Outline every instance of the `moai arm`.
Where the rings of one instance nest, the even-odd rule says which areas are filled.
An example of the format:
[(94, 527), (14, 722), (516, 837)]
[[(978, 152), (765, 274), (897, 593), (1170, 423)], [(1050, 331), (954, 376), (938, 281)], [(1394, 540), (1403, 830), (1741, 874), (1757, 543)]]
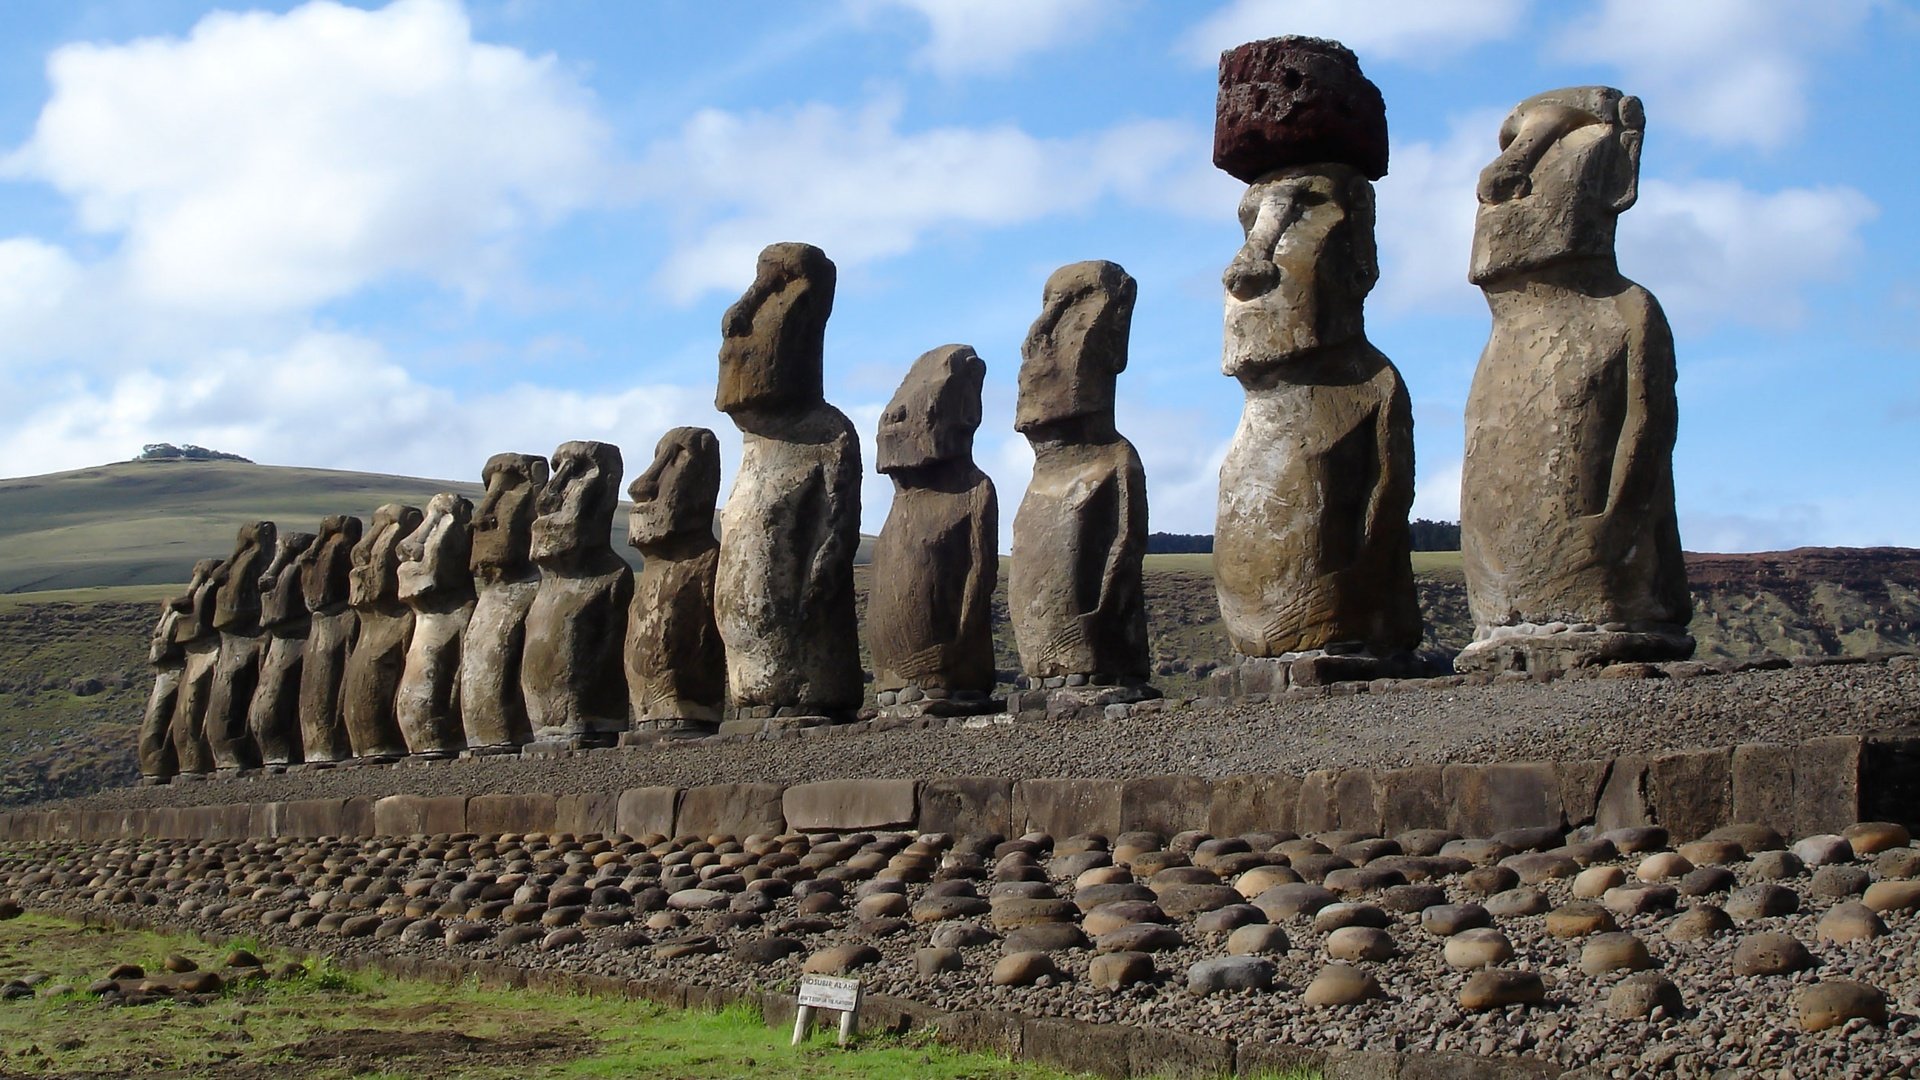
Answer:
[(972, 516), (973, 527), (970, 538), (970, 562), (958, 624), (962, 628), (975, 625), (974, 619), (990, 619), (990, 606), (998, 575), (997, 538), (997, 494), (990, 480), (983, 479), (976, 487)]
[(849, 432), (835, 441), (844, 443), (823, 471), (817, 520), (822, 531), (809, 566), (803, 598), (803, 608), (811, 613), (826, 598), (835, 596), (848, 586), (844, 578), (859, 543), (859, 489), (861, 474), (858, 445)]
[(1627, 330), (1625, 369), (1626, 379), (1624, 417), (1615, 447), (1605, 514), (1609, 519), (1620, 513), (1634, 514), (1643, 511), (1646, 491), (1657, 482), (1656, 471), (1669, 450), (1677, 425), (1676, 401), (1671, 380), (1673, 345), (1670, 327), (1656, 299), (1636, 287), (1624, 294), (1635, 302)]
[(1123, 605), (1120, 591), (1137, 587), (1133, 574), (1129, 573), (1128, 564), (1145, 549), (1148, 532), (1148, 512), (1143, 471), (1131, 446), (1121, 439), (1119, 444), (1125, 448), (1126, 461), (1116, 477), (1116, 529), (1106, 556), (1097, 611), (1082, 618), (1105, 617)]

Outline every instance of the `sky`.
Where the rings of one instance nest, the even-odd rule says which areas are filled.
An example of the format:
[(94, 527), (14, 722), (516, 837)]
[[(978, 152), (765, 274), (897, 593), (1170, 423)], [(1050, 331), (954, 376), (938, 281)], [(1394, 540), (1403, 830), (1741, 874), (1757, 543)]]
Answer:
[[(840, 268), (826, 357), (828, 396), (861, 430), (869, 471), (877, 417), (915, 356), (950, 341), (974, 345), (989, 367), (976, 459), (1000, 487), (1004, 532), (1031, 470), (1031, 451), (1011, 427), (1019, 347), (1053, 268), (1088, 258), (1117, 260), (1139, 281), (1129, 367), (1119, 380), (1119, 427), (1141, 450), (1155, 531), (1211, 532), (1217, 470), (1242, 406), (1238, 384), (1220, 374), (1222, 271), (1243, 241), (1234, 211), (1243, 188), (1209, 162), (1219, 51), (1287, 32), (1334, 37), (1352, 47), (1387, 101), (1392, 162), (1377, 191), (1382, 277), (1368, 303), (1369, 338), (1400, 367), (1416, 405), (1417, 517), (1456, 519), (1465, 397), (1490, 319), (1466, 272), (1478, 171), (1496, 155), (1499, 120), (1521, 98), (1556, 87), (1604, 82), (1643, 98), (1648, 121), (1639, 203), (1619, 223), (1619, 266), (1663, 303), (1677, 338), (1681, 424), (1674, 469), (1684, 545), (1700, 552), (1920, 543), (1920, 207), (1913, 102), (1920, 93), (1920, 7), (1910, 0), (1412, 0), (809, 0), (729, 3), (496, 0), (220, 5), (175, 1), (11, 3), (0, 47), (0, 396), (0, 476), (34, 475), (130, 458), (147, 442), (196, 443), (268, 463), (474, 480), (488, 455), (590, 437), (619, 443), (633, 478), (668, 427), (695, 423), (720, 434), (730, 484), (739, 436), (712, 404), (721, 314), (749, 282), (761, 246), (795, 239), (821, 245)], [(879, 530), (892, 486), (868, 471), (862, 527)]]

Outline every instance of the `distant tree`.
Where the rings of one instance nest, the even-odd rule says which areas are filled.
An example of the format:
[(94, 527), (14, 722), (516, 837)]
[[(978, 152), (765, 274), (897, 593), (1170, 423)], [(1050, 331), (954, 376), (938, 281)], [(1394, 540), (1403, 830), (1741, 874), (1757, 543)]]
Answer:
[(1412, 551), (1456, 551), (1460, 549), (1460, 525), (1456, 522), (1433, 521), (1424, 518), (1413, 520), (1410, 525)]
[(175, 460), (219, 460), (252, 463), (250, 460), (235, 454), (212, 450), (192, 444), (176, 445), (166, 443), (144, 444), (142, 452), (133, 461)]
[(1184, 534), (1155, 532), (1149, 535), (1146, 551), (1150, 554), (1200, 553), (1212, 553), (1214, 540), (1212, 534)]

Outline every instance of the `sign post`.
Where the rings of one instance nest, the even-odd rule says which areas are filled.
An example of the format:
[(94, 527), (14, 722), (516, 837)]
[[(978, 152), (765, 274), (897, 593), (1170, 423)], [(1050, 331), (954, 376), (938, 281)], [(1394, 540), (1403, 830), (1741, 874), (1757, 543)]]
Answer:
[(862, 997), (861, 983), (859, 979), (824, 976), (807, 976), (801, 982), (798, 993), (798, 1005), (791, 1045), (801, 1044), (818, 1008), (840, 1012), (837, 1043), (843, 1047), (849, 1045), (856, 1031), (858, 1012)]

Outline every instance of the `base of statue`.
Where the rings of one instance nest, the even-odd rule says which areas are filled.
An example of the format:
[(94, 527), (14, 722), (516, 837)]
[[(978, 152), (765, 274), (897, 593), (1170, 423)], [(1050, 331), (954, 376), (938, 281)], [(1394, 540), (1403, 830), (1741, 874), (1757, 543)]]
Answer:
[(290, 771), (296, 770), (303, 771), (324, 771), (339, 767), (343, 763), (337, 760), (310, 760), (291, 767)]
[(203, 782), (210, 779), (210, 775), (205, 773), (181, 773), (176, 775), (174, 781), (178, 783), (188, 783)]
[(512, 743), (479, 746), (470, 746), (459, 753), (459, 759), (466, 760), (477, 758), (517, 756), (522, 752), (522, 744)]
[(1327, 649), (1292, 652), (1267, 657), (1241, 656), (1234, 666), (1213, 672), (1208, 679), (1214, 697), (1229, 699), (1277, 695), (1294, 688), (1304, 689), (1380, 679), (1424, 678), (1448, 673), (1444, 659), (1436, 663), (1412, 652), (1378, 656), (1356, 647), (1333, 646)]
[(1609, 629), (1588, 624), (1553, 623), (1540, 626), (1529, 624), (1495, 627), (1490, 635), (1467, 646), (1454, 660), (1455, 669), (1462, 674), (1490, 674), (1521, 673), (1540, 678), (1553, 678), (1580, 669), (1595, 668), (1624, 663), (1656, 663), (1691, 658), (1696, 642), (1682, 628)]
[(393, 765), (402, 759), (402, 755), (396, 754), (370, 754), (352, 758), (338, 764), (344, 767), (381, 767)]
[(282, 775), (287, 772), (291, 764), (286, 762), (275, 762), (266, 764), (261, 767), (261, 771), (270, 775)]
[(619, 741), (620, 746), (641, 746), (676, 740), (704, 738), (719, 733), (720, 721), (709, 719), (679, 718), (675, 719), (657, 719), (636, 721), (631, 730), (621, 734)]
[(138, 782), (138, 786), (147, 787), (168, 785), (171, 781), (173, 777), (163, 776), (142, 776)]
[(924, 688), (914, 684), (878, 692), (876, 696), (876, 716), (881, 717), (919, 718), (924, 717), (947, 718), (993, 714), (1005, 711), (1005, 700), (977, 691), (955, 691), (945, 688)]
[(1023, 688), (1008, 694), (1005, 700), (1005, 713), (1019, 722), (1059, 722), (1094, 719), (1120, 719), (1138, 712), (1156, 710), (1164, 707), (1161, 691), (1141, 678), (1075, 674), (1067, 676), (1022, 677)]
[(830, 710), (819, 705), (776, 706), (756, 705), (752, 706), (728, 706), (724, 711), (716, 732), (720, 735), (754, 735), (792, 731), (852, 722), (856, 718), (851, 711)]
[(519, 749), (522, 756), (562, 756), (575, 751), (610, 748), (617, 745), (621, 732), (577, 732), (563, 734), (539, 736)]

